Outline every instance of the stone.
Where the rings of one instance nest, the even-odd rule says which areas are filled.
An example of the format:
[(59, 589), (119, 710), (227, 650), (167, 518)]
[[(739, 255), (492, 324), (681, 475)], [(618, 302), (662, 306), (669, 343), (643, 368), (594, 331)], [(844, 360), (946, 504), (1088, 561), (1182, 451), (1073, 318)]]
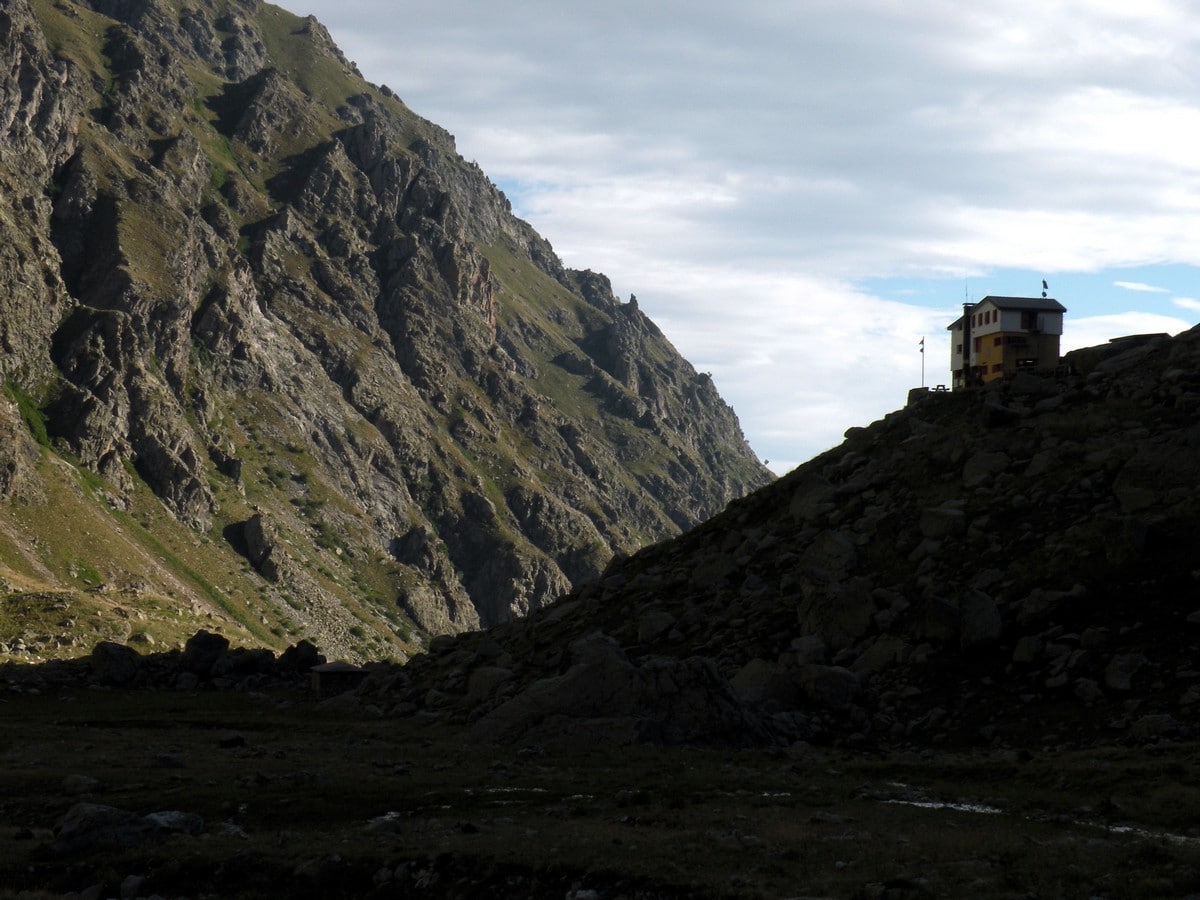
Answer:
[(1093, 706), (1105, 700), (1105, 695), (1098, 682), (1093, 679), (1082, 678), (1075, 681), (1073, 688), (1075, 696), (1081, 700), (1086, 706)]
[(811, 664), (800, 668), (800, 685), (806, 696), (817, 705), (836, 710), (847, 709), (859, 692), (860, 686), (858, 677), (851, 671), (842, 667)]
[(247, 559), (267, 580), (278, 582), (279, 572), (277, 555), (278, 537), (276, 530), (269, 520), (261, 512), (257, 512), (241, 525), (242, 536), (245, 546)]
[(162, 833), (175, 833), (195, 836), (201, 834), (204, 830), (204, 819), (197, 814), (178, 810), (166, 810), (152, 813), (145, 816), (145, 821), (149, 823), (158, 831)]
[(199, 677), (194, 673), (185, 671), (179, 672), (175, 679), (174, 685), (177, 690), (184, 691), (191, 691), (196, 689), (199, 685)]
[(827, 651), (824, 640), (819, 635), (805, 635), (805, 636), (793, 639), (789, 645), (797, 661), (801, 665), (813, 663), (825, 663), (827, 656)]
[(1011, 459), (1008, 454), (1002, 451), (992, 451), (982, 450), (977, 452), (968, 459), (963, 468), (962, 478), (964, 487), (973, 488), (989, 484), (1000, 474), (1006, 471), (1011, 463)]
[(1109, 642), (1109, 637), (1108, 628), (1090, 627), (1083, 631), (1080, 637), (1080, 645), (1082, 649), (1090, 651), (1101, 651), (1105, 649)]
[(1048, 378), (1039, 376), (1025, 371), (1018, 371), (1009, 382), (1009, 387), (1013, 394), (1041, 397), (1049, 396), (1057, 393), (1059, 389), (1055, 382)]
[(801, 475), (794, 490), (789, 509), (792, 516), (799, 521), (814, 519), (832, 508), (836, 491), (832, 484), (825, 478), (814, 474), (810, 475)]
[(1023, 410), (1002, 404), (994, 395), (988, 395), (982, 408), (981, 423), (988, 428), (998, 428), (1012, 426), (1023, 418), (1025, 414)]
[(946, 538), (959, 536), (966, 532), (967, 524), (966, 514), (961, 505), (954, 503), (926, 509), (922, 511), (919, 522), (919, 529), (925, 538), (933, 540), (942, 540)]
[(897, 636), (885, 636), (877, 639), (855, 659), (849, 668), (861, 679), (903, 663), (909, 656), (912, 650), (909, 644), (904, 638)]
[(140, 815), (114, 807), (89, 803), (78, 803), (71, 807), (57, 822), (52, 849), (59, 854), (76, 854), (104, 847), (115, 847), (135, 845), (143, 842), (155, 832), (155, 826)]
[(1045, 640), (1038, 635), (1025, 635), (1018, 639), (1012, 654), (1012, 662), (1020, 664), (1031, 664), (1040, 656), (1045, 646)]
[(569, 644), (570, 665), (562, 675), (543, 677), (481, 717), (471, 729), (475, 739), (498, 743), (556, 741), (572, 743), (741, 743), (762, 740), (768, 732), (760, 719), (742, 703), (711, 661), (696, 657), (681, 660), (665, 657), (649, 657), (634, 666), (613, 638), (597, 631)]
[(791, 665), (785, 666), (757, 658), (744, 665), (730, 680), (730, 686), (741, 700), (755, 707), (773, 711), (795, 709), (802, 705), (803, 697), (798, 678), (798, 671)]
[(1020, 624), (1025, 625), (1045, 620), (1053, 616), (1072, 595), (1068, 592), (1041, 588), (1034, 588), (1024, 599), (1017, 604), (1017, 620)]
[(123, 900), (131, 900), (140, 896), (147, 879), (143, 876), (137, 875), (129, 875), (122, 880), (120, 887), (120, 895)]
[(669, 633), (676, 623), (675, 617), (665, 610), (649, 610), (639, 618), (638, 627), (638, 643), (648, 643), (656, 640)]
[(320, 653), (317, 647), (307, 640), (302, 640), (284, 650), (279, 660), (279, 668), (302, 674), (307, 673), (310, 669), (326, 663), (326, 657)]
[(1142, 653), (1126, 653), (1114, 656), (1107, 665), (1104, 672), (1104, 682), (1107, 687), (1113, 690), (1128, 691), (1132, 689), (1134, 676), (1147, 664), (1148, 660)]
[(203, 679), (212, 675), (214, 666), (230, 646), (229, 640), (221, 635), (202, 630), (196, 633), (186, 642), (181, 661), (182, 668)]
[(498, 666), (480, 666), (473, 670), (468, 678), (467, 699), (469, 703), (476, 704), (490, 698), (504, 684), (511, 680), (513, 676), (511, 669)]
[(1128, 734), (1131, 739), (1139, 741), (1152, 742), (1177, 734), (1181, 728), (1180, 722), (1169, 714), (1162, 713), (1144, 716), (1134, 721), (1129, 730)]
[(960, 602), (961, 624), (960, 645), (965, 650), (997, 643), (1003, 634), (1003, 623), (997, 602), (990, 596), (978, 590), (969, 592)]
[(142, 657), (132, 648), (110, 641), (102, 641), (95, 646), (89, 659), (93, 674), (100, 683), (111, 685), (128, 685), (136, 679), (142, 667)]

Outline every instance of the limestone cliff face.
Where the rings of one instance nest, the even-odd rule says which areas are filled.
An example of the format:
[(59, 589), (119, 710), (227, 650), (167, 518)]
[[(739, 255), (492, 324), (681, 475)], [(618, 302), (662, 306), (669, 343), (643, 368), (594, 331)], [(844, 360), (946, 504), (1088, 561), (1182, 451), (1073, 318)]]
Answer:
[(0, 0), (0, 349), (0, 372), (22, 413), (14, 440), (44, 428), (45, 452), (63, 454), (103, 477), (105, 503), (131, 511), (144, 485), (186, 526), (242, 554), (262, 583), (235, 614), (274, 623), (286, 611), (286, 630), (310, 633), (334, 649), (403, 649), (406, 618), (428, 633), (490, 625), (537, 607), (602, 569), (609, 558), (697, 523), (769, 479), (707, 377), (697, 374), (633, 303), (620, 304), (603, 275), (569, 271), (476, 166), (459, 157), (447, 132), (413, 115), (389, 89), (366, 84), (319, 23), (252, 0), (203, 0), (181, 6), (154, 0)]

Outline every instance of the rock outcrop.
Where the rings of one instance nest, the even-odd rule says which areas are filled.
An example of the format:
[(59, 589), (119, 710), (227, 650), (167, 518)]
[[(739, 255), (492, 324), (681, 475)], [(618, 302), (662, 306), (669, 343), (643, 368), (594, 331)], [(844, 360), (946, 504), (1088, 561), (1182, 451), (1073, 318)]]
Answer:
[[(265, 4), (210, 0), (191, 4), (1, 0), (0, 13), (0, 374), (41, 425), (43, 446), (102, 477), (105, 504), (129, 510), (145, 485), (186, 529), (221, 534), (267, 582), (242, 581), (240, 591), (261, 595), (246, 615), (363, 655), (412, 651), (404, 628), (438, 632), (492, 625), (527, 612), (601, 571), (609, 558), (690, 527), (769, 479), (712, 384), (684, 361), (634, 303), (621, 304), (601, 274), (568, 271), (479, 168), (458, 156), (450, 134), (410, 112), (390, 89), (367, 84), (318, 23)], [(0, 449), (0, 495), (13, 493), (36, 435), (28, 434), (25, 449)], [(392, 557), (417, 532), (431, 536), (426, 548)], [(191, 589), (192, 601), (227, 610), (237, 605)], [(165, 591), (170, 577), (147, 570)]]
[(196, 690), (311, 690), (310, 671), (326, 663), (326, 657), (307, 641), (300, 641), (279, 654), (260, 648), (232, 647), (228, 638), (218, 633), (201, 630), (189, 637), (182, 648), (143, 654), (133, 647), (114, 641), (98, 641), (87, 656), (49, 661), (39, 666), (16, 663), (0, 663), (0, 672), (7, 690), (20, 694), (66, 691), (122, 689), (191, 691)]
[[(684, 535), (641, 551), (527, 620), (437, 644), (405, 668), (406, 681), (392, 688), (397, 714), (419, 711), (474, 724), (478, 734), (497, 740), (522, 740), (523, 731), (538, 735), (537, 714), (652, 722), (673, 704), (667, 692), (656, 702), (637, 693), (646, 673), (664, 666), (704, 665), (738, 702), (751, 740), (762, 722), (773, 739), (917, 745), (938, 742), (1052, 746), (1099, 740), (1150, 741), (1195, 735), (1200, 702), (1200, 613), (1193, 536), (1200, 527), (1200, 328), (1177, 336), (1120, 341), (1067, 356), (1068, 373), (1051, 379), (1027, 375), (954, 394), (916, 393), (907, 407), (847, 434), (845, 442)], [(491, 691), (465, 691), (481, 668), (500, 664), (507, 674)], [(576, 649), (584, 638), (603, 650), (603, 669), (584, 666)], [(621, 742), (646, 737), (627, 728), (611, 732)], [(696, 740), (728, 742), (715, 728)]]

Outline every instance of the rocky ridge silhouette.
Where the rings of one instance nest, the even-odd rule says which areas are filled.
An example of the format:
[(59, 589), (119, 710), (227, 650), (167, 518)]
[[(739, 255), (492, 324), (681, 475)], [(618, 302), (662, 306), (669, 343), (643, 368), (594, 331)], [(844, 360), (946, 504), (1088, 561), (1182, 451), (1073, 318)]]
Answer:
[(501, 742), (590, 741), (740, 744), (801, 741), (834, 742), (850, 746), (956, 744), (1049, 746), (1194, 737), (1200, 693), (1200, 597), (1193, 541), (1200, 521), (1200, 328), (1175, 337), (1141, 336), (1069, 354), (1059, 377), (1024, 376), (951, 395), (915, 391), (907, 407), (847, 434), (846, 441), (682, 536), (644, 549), (535, 615), (490, 631), (437, 640), (427, 654), (362, 686), (362, 695), (389, 698), (393, 714), (426, 716), (471, 725), (477, 737)]

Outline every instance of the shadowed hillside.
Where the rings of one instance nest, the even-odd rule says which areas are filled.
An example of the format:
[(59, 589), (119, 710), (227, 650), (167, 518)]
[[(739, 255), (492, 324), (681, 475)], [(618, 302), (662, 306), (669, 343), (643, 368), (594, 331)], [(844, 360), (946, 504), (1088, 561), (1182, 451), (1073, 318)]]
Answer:
[(1112, 740), (1151, 741), (1192, 735), (1200, 690), (1200, 600), (1194, 541), (1200, 522), (1200, 331), (1131, 340), (1069, 354), (1071, 374), (1056, 378), (1021, 376), (980, 389), (948, 394), (915, 394), (908, 407), (847, 435), (845, 442), (682, 536), (641, 551), (526, 621), (440, 643), (397, 677), (388, 694), (405, 699), (397, 709), (471, 724), (479, 737), (503, 741), (545, 739), (735, 743), (834, 741), (853, 745), (955, 743), (1038, 745)]

